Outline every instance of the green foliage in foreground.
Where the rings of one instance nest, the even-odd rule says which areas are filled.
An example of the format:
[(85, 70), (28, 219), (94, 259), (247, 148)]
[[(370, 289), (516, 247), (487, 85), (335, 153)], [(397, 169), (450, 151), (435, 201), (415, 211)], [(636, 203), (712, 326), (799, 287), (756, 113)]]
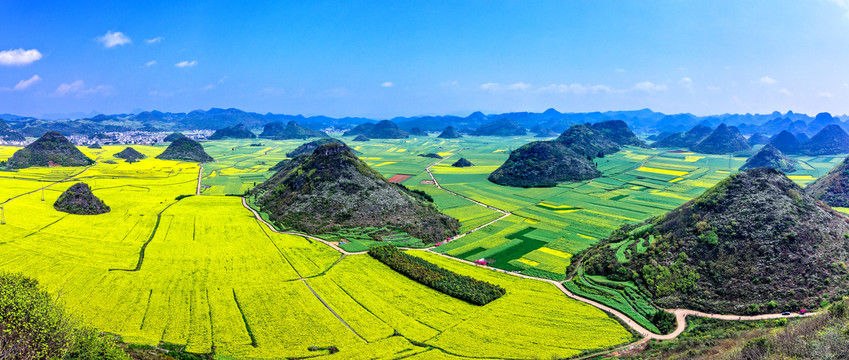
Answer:
[(101, 335), (92, 329), (77, 327), (56, 303), (51, 298), (47, 292), (39, 289), (37, 281), (17, 274), (0, 274), (0, 359), (130, 359), (114, 341), (107, 336)]
[(503, 296), (507, 292), (504, 288), (490, 283), (481, 281), (449, 271), (425, 260), (400, 252), (396, 247), (386, 245), (369, 249), (368, 254), (379, 261), (410, 278), (422, 284), (453, 297), (478, 305), (484, 305)]

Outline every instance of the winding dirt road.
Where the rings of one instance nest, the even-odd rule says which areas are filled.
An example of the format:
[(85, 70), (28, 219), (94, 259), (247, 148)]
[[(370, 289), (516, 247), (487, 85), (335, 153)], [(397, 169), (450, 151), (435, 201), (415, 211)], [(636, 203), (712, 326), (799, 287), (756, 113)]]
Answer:
[[(473, 262), (433, 251), (434, 246), (429, 248), (417, 249), (408, 248), (404, 250), (419, 251), (424, 251), (456, 261), (527, 279), (546, 282), (553, 285), (568, 297), (599, 309), (619, 319), (623, 323), (641, 335), (642, 339), (615, 349), (607, 350), (587, 357), (592, 357), (611, 352), (628, 348), (633, 348), (651, 340), (673, 340), (686, 330), (686, 316), (693, 316), (704, 317), (723, 320), (746, 321), (795, 317), (813, 315), (814, 313), (803, 315), (796, 313), (790, 315), (774, 314), (768, 314), (752, 316), (746, 316), (704, 313), (699, 311), (683, 309), (666, 309), (676, 317), (676, 328), (671, 334), (656, 334), (648, 330), (618, 310), (590, 299), (584, 298), (573, 293), (566, 289), (561, 282), (553, 280), (530, 276), (514, 272), (510, 272), (485, 265), (481, 265)], [(254, 214), (256, 219), (267, 226), (272, 231), (278, 233), (305, 237), (325, 244), (345, 255), (357, 255), (366, 253), (366, 251), (352, 252), (343, 249), (336, 244), (317, 237), (301, 233), (279, 231), (261, 217), (258, 212), (247, 204), (246, 199), (242, 196), (242, 205)], [(445, 191), (496, 211), (500, 212), (504, 215), (471, 231), (476, 231), (502, 219), (510, 215), (511, 213), (482, 203), (441, 187), (431, 171), (432, 167), (447, 159), (450, 155), (426, 168), (436, 187)], [(454, 240), (468, 234), (464, 233), (450, 239)]]

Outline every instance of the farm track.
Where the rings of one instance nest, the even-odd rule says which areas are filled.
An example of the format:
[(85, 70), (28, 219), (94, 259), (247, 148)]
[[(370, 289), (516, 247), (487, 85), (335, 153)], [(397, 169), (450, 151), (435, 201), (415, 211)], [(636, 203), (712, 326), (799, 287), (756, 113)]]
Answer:
[[(419, 249), (407, 248), (402, 249), (414, 251), (427, 251), (433, 254), (471, 265), (485, 268), (522, 278), (550, 283), (568, 297), (599, 309), (617, 318), (623, 323), (642, 336), (641, 340), (618, 347), (583, 356), (577, 359), (586, 359), (596, 357), (616, 351), (635, 348), (651, 340), (671, 340), (676, 338), (686, 330), (686, 316), (692, 316), (705, 317), (715, 319), (735, 321), (749, 321), (782, 318), (808, 316), (816, 313), (786, 315), (778, 314), (767, 314), (752, 316), (746, 316), (706, 313), (698, 311), (685, 309), (665, 309), (676, 316), (676, 329), (670, 334), (656, 334), (646, 329), (619, 311), (603, 304), (577, 295), (566, 289), (561, 282), (525, 275), (520, 273), (510, 272), (433, 251), (433, 247)], [(354, 252), (346, 251), (335, 244), (314, 236), (295, 232), (285, 232), (279, 231), (261, 217), (257, 211), (248, 205), (244, 196), (241, 204), (255, 215), (258, 221), (262, 222), (273, 231), (278, 233), (305, 237), (325, 244), (345, 255), (355, 255), (367, 253), (366, 251)], [(450, 155), (425, 168), (436, 187), (440, 189), (470, 201), (474, 203), (500, 212), (504, 215), (471, 231), (476, 231), (510, 215), (511, 213), (485, 204), (443, 188), (438, 182), (431, 171), (432, 167), (447, 159)], [(453, 240), (466, 235), (465, 233), (452, 238)], [(650, 160), (646, 159), (643, 165)]]
[(202, 176), (203, 170), (203, 166), (199, 166), (199, 170), (197, 184), (196, 195), (200, 195), (201, 189)]
[(159, 226), (161, 222), (161, 218), (162, 214), (172, 206), (179, 202), (178, 200), (170, 204), (157, 214), (157, 220), (153, 230), (149, 238), (142, 246), (139, 253), (139, 257), (137, 265), (134, 269), (115, 269), (117, 268), (108, 269), (108, 271), (117, 271), (136, 272), (140, 271), (144, 258), (145, 251), (147, 246), (148, 246), (155, 236)]
[(84, 169), (78, 173), (69, 176), (61, 180), (53, 182), (47, 185), (32, 191), (21, 194), (8, 199), (0, 204), (0, 206), (4, 205), (9, 202), (20, 197), (28, 195), (34, 193), (51, 186), (64, 182), (66, 182), (77, 177), (81, 175), (97, 164), (98, 157), (95, 161), (95, 164), (89, 166)]

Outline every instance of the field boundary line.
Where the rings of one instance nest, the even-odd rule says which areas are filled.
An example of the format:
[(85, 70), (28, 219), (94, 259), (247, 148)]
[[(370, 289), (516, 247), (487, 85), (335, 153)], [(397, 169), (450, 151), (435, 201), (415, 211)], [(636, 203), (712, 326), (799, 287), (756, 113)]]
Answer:
[(154, 238), (158, 230), (161, 221), (161, 217), (163, 213), (171, 207), (180, 201), (178, 200), (167, 206), (157, 214), (157, 220), (154, 228), (149, 238), (142, 246), (139, 253), (139, 259), (137, 265), (134, 269), (123, 269), (111, 268), (107, 271), (117, 271), (136, 272), (140, 271), (144, 258), (146, 248)]

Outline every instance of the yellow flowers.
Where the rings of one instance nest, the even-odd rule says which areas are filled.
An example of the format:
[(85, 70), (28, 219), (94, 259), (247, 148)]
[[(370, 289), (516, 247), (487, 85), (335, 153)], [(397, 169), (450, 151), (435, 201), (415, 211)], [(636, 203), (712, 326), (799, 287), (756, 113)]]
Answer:
[(665, 169), (654, 168), (643, 166), (640, 167), (635, 170), (639, 171), (651, 173), (662, 174), (666, 175), (681, 176), (688, 174), (688, 172), (686, 171), (667, 170)]

